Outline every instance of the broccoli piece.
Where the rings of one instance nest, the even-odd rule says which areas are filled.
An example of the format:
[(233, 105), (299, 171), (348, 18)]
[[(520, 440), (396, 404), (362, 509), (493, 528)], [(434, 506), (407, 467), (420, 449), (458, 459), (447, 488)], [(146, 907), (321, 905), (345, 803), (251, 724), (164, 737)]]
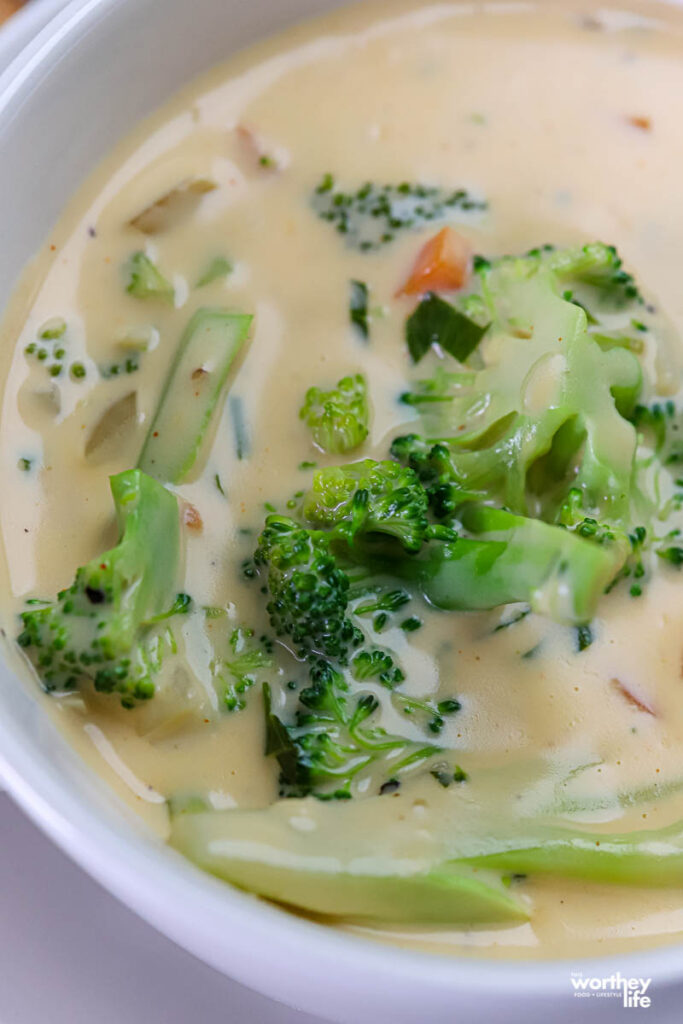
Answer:
[(358, 375), (343, 377), (333, 389), (326, 391), (312, 386), (307, 392), (299, 416), (308, 425), (316, 445), (325, 451), (334, 454), (342, 454), (358, 448), (368, 436), (370, 410), (365, 377)]
[(334, 177), (327, 173), (315, 189), (312, 206), (320, 218), (334, 226), (337, 232), (345, 237), (347, 244), (363, 252), (376, 250), (393, 241), (399, 232), (419, 229), (438, 220), (452, 220), (457, 213), (461, 216), (480, 212), (486, 209), (487, 203), (475, 198), (463, 189), (450, 190), (420, 184), (402, 183), (398, 185), (382, 185), (367, 183), (354, 191), (346, 192), (337, 187)]
[(489, 328), (488, 322), (481, 323), (433, 293), (429, 293), (418, 305), (406, 322), (406, 341), (413, 363), (419, 362), (433, 344), (437, 344), (445, 351), (461, 362), (465, 362), (479, 344)]
[[(334, 805), (327, 803), (292, 805), (290, 801), (279, 801), (261, 810), (209, 810), (172, 815), (171, 844), (201, 868), (241, 888), (310, 913), (377, 924), (480, 926), (521, 922), (528, 918), (528, 911), (495, 872), (473, 871), (465, 866), (454, 867), (445, 859), (439, 864), (418, 856), (406, 856), (404, 850), (422, 850), (425, 840), (401, 802), (376, 795), (374, 806)], [(290, 824), (294, 813), (311, 819), (312, 831), (303, 835)], [(460, 808), (446, 809), (444, 819), (461, 821)], [(377, 822), (377, 829), (367, 829), (367, 820)], [(455, 773), (444, 770), (443, 777), (452, 780)]]
[(319, 531), (310, 531), (285, 516), (269, 515), (254, 555), (255, 566), (267, 570), (267, 582), (270, 598), (267, 608), (275, 635), (289, 637), (301, 657), (317, 653), (346, 663), (349, 648), (362, 643), (362, 635), (347, 616), (350, 580), (337, 564), (326, 535)]
[(382, 782), (421, 766), (438, 755), (443, 757), (443, 749), (431, 743), (425, 744), (387, 733), (384, 728), (371, 722), (381, 703), (372, 693), (352, 692), (342, 673), (324, 659), (313, 659), (310, 664), (311, 685), (301, 691), (294, 725), (286, 726), (273, 711), (270, 687), (264, 687), (264, 705), (266, 720), (266, 753), (276, 756), (280, 769), (281, 796), (302, 796), (311, 794), (321, 799), (347, 799), (352, 797), (352, 782), (368, 768), (380, 773)]
[(355, 538), (377, 533), (396, 538), (406, 551), (419, 551), (428, 531), (426, 494), (413, 470), (388, 460), (379, 462), (367, 459), (362, 461), (339, 467), (328, 467), (316, 471), (311, 489), (303, 499), (303, 514), (307, 520), (318, 526), (333, 530), (336, 537), (343, 538), (353, 545)]
[(351, 666), (351, 671), (355, 680), (359, 681), (376, 680), (391, 689), (405, 680), (405, 676), (402, 670), (395, 667), (393, 659), (387, 652), (377, 649), (361, 650), (354, 656)]
[(173, 304), (175, 295), (173, 286), (161, 272), (155, 263), (142, 251), (137, 251), (130, 258), (125, 269), (127, 280), (126, 291), (131, 295), (142, 300), (156, 299)]
[(634, 409), (630, 418), (638, 431), (651, 443), (657, 456), (663, 465), (670, 466), (683, 462), (683, 427), (680, 414), (675, 404), (671, 399), (664, 402), (655, 402), (648, 406), (639, 404)]
[[(392, 690), (404, 680), (404, 675), (389, 653), (365, 646), (365, 637), (349, 615), (350, 580), (332, 549), (332, 534), (306, 529), (287, 517), (269, 515), (253, 560), (257, 569), (267, 571), (268, 611), (275, 634), (292, 641), (297, 655), (306, 660), (311, 684), (300, 691), (293, 724), (287, 725), (272, 711), (270, 687), (264, 686), (266, 713), (266, 753), (276, 756), (281, 768), (282, 795), (304, 795), (310, 793), (321, 798), (350, 796), (353, 779), (367, 769), (386, 771), (386, 778), (420, 765), (437, 753), (444, 757), (441, 748), (386, 733), (383, 728), (368, 721), (380, 707), (377, 696), (352, 690), (352, 681), (375, 680)], [(344, 673), (351, 651), (355, 651), (348, 676)], [(392, 608), (400, 603), (394, 598)]]
[[(545, 245), (531, 250), (524, 256), (505, 256), (492, 260), (478, 260), (478, 269), (485, 272), (514, 264), (521, 272), (533, 274), (540, 269), (551, 271), (559, 282), (589, 289), (592, 298), (597, 299), (601, 305), (619, 309), (626, 305), (642, 304), (643, 299), (632, 275), (623, 269), (623, 262), (614, 246), (599, 242), (595, 242), (578, 246), (558, 249), (552, 245)], [(576, 302), (575, 296), (572, 292), (567, 298)], [(582, 302), (578, 302), (581, 307), (585, 308)]]
[(452, 481), (462, 491), (478, 492), (518, 514), (534, 514), (553, 522), (570, 485), (581, 490), (587, 514), (625, 527), (630, 520), (636, 434), (627, 417), (633, 412), (642, 386), (642, 374), (637, 356), (623, 347), (604, 350), (590, 335), (584, 309), (562, 297), (556, 266), (573, 265), (564, 251), (516, 258), (509, 257), (480, 267), (476, 275), (491, 321), (483, 356), (485, 367), (470, 372), (442, 375), (421, 383), (403, 400), (418, 406), (431, 442), (441, 441), (450, 456)]
[[(624, 563), (628, 553), (628, 542), (617, 537), (609, 544), (597, 544), (557, 525), (515, 515), (505, 510), (475, 503), (466, 503), (458, 511), (461, 533), (454, 541), (438, 541), (427, 545), (419, 557), (385, 560), (383, 569), (420, 584), (424, 594), (434, 606), (449, 610), (481, 610), (518, 602), (526, 603), (536, 612), (568, 625), (582, 625), (592, 620), (599, 600)], [(380, 571), (383, 563), (375, 559), (375, 570)]]
[(160, 668), (163, 649), (163, 635), (159, 627), (170, 615), (188, 611), (189, 597), (175, 594), (180, 560), (180, 531), (177, 498), (139, 470), (130, 470), (110, 478), (121, 537), (116, 546), (77, 570), (73, 584), (59, 593), (54, 601), (36, 602), (22, 615), (23, 629), (17, 640), (34, 664), (47, 691), (66, 692), (89, 682), (97, 692), (117, 695), (126, 709), (151, 698), (155, 692), (154, 678)]
[[(216, 682), (222, 684), (221, 699), (224, 706), (230, 712), (243, 710), (246, 706), (246, 694), (255, 685), (259, 671), (273, 666), (273, 660), (271, 655), (272, 645), (265, 637), (257, 644), (253, 643), (254, 630), (237, 627), (230, 636), (231, 658), (222, 662), (222, 670), (216, 673)], [(226, 680), (225, 671), (230, 678)]]

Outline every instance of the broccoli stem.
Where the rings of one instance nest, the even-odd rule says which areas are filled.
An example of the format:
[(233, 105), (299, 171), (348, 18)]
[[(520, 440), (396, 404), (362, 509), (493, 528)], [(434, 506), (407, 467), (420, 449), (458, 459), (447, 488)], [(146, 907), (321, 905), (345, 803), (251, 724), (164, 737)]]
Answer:
[[(235, 811), (186, 814), (174, 818), (170, 843), (202, 868), (239, 887), (313, 913), (370, 921), (447, 924), (489, 924), (524, 920), (528, 914), (494, 873), (476, 872), (464, 866), (437, 865), (427, 870), (399, 857), (371, 859), (360, 870), (353, 862), (353, 841), (349, 835), (336, 854), (326, 857), (307, 856), (304, 849), (288, 850), (294, 830), (287, 824), (298, 801), (286, 800), (264, 811)], [(347, 810), (337, 805), (333, 813)]]
[(573, 877), (594, 882), (655, 887), (679, 887), (683, 882), (683, 821), (664, 828), (617, 834), (597, 833), (532, 824), (523, 837), (492, 842), (492, 847), (499, 846), (499, 850), (463, 858), (462, 862), (486, 868), (495, 868), (516, 873)]
[(526, 602), (535, 611), (562, 623), (578, 625), (591, 621), (601, 596), (624, 562), (627, 552), (622, 544), (597, 545), (559, 527), (512, 514), (507, 511), (474, 504), (465, 507), (461, 514), (462, 525), (476, 538), (463, 537), (453, 544), (434, 547), (424, 582), (424, 591), (429, 600), (439, 607), (449, 609), (486, 609), (513, 602)]
[[(401, 796), (395, 801), (382, 796), (358, 803), (312, 805), (307, 801), (280, 801), (264, 810), (208, 812), (178, 816), (172, 822), (171, 843), (205, 869), (241, 887), (305, 910), (346, 918), (361, 917), (367, 920), (483, 925), (521, 920), (527, 911), (503, 885), (507, 873), (578, 878), (589, 882), (669, 888), (683, 884), (683, 822), (659, 829), (614, 834), (560, 827), (541, 819), (512, 820), (503, 810), (485, 817), (451, 791), (444, 791), (417, 826), (407, 819)], [(289, 824), (294, 814), (310, 818), (314, 828), (301, 832)]]
[(163, 482), (179, 485), (189, 477), (198, 461), (217, 410), (230, 369), (246, 338), (252, 319), (251, 315), (233, 314), (221, 309), (204, 307), (195, 312), (182, 337), (138, 461), (139, 469)]

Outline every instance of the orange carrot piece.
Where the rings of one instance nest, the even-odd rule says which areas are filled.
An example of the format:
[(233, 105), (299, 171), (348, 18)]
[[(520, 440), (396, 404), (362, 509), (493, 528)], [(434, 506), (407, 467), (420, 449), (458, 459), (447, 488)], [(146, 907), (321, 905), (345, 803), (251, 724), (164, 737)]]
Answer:
[(466, 284), (470, 274), (471, 260), (471, 250), (468, 242), (451, 227), (444, 227), (440, 232), (429, 240), (420, 251), (409, 277), (396, 295), (419, 295), (431, 291), (437, 292), (458, 290)]

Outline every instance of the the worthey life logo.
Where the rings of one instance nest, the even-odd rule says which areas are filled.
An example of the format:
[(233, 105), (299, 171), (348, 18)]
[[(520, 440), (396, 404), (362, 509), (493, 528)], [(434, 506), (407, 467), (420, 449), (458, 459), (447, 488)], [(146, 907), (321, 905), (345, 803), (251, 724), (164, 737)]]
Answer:
[(606, 977), (584, 976), (582, 972), (572, 972), (570, 979), (574, 997), (621, 998), (625, 1008), (650, 1008), (652, 1000), (650, 988), (652, 978), (625, 977), (618, 972)]

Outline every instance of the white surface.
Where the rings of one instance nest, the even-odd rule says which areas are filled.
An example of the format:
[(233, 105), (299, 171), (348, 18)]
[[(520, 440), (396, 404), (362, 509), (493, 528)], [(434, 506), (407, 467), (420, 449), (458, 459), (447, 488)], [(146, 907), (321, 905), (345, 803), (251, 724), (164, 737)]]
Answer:
[[(207, 877), (141, 829), (87, 769), (46, 718), (30, 689), (19, 684), (7, 666), (0, 666), (0, 774), (16, 799), (47, 834), (104, 885), (164, 933), (221, 970), (274, 997), (349, 1024), (467, 1024), (480, 1018), (491, 1024), (573, 1024), (578, 1020), (622, 1021), (623, 1010), (611, 1000), (577, 1001), (571, 998), (570, 969), (582, 968), (585, 975), (625, 974), (653, 979), (656, 1007), (649, 1015), (660, 1024), (682, 1018), (683, 947), (599, 961), (497, 964), (425, 955), (364, 942), (290, 915)], [(200, 70), (257, 37), (303, 15), (333, 7), (341, 0), (74, 0), (57, 16), (0, 78), (0, 307), (16, 276), (86, 172), (127, 128)], [(210, 973), (160, 940), (171, 962), (158, 966), (155, 953), (145, 953), (147, 972), (136, 965), (151, 935), (139, 922), (131, 925), (138, 938), (111, 936), (112, 945), (133, 955), (106, 975), (108, 933), (98, 909), (102, 899), (106, 915), (126, 915), (91, 884), (82, 921), (70, 910), (65, 879), (52, 863), (32, 864), (36, 845), (16, 850), (12, 877), (0, 867), (0, 921), (0, 973), (0, 999), (18, 998), (17, 989), (31, 989), (30, 998), (45, 992), (43, 1009), (15, 1022), (0, 1006), (0, 1024), (59, 1024), (64, 1001), (77, 998), (76, 978), (95, 988), (89, 1004), (61, 1016), (72, 1024), (139, 1024), (126, 1004), (130, 991), (153, 977), (153, 992), (141, 995), (145, 1024), (214, 1024), (203, 1002)], [(256, 1008), (256, 1017), (242, 1016), (239, 1003), (232, 1014), (226, 999), (217, 1019), (233, 1024), (289, 1019), (285, 1010)], [(14, 946), (33, 919), (37, 926), (25, 941), (34, 953), (11, 968)], [(13, 850), (0, 818), (0, 860)], [(165, 1016), (150, 1017), (155, 1000), (168, 998)], [(71, 980), (65, 991), (49, 987), (47, 978)], [(214, 977), (224, 992), (240, 993), (240, 989)], [(43, 918), (50, 906), (57, 906), (56, 919)], [(81, 967), (77, 934), (88, 962)], [(12, 832), (25, 827), (15, 813)], [(82, 876), (68, 867), (72, 881)]]
[(171, 943), (103, 890), (54, 846), (5, 795), (0, 795), (0, 1024), (215, 1024), (320, 1024), (318, 1019), (275, 1003), (227, 979)]

